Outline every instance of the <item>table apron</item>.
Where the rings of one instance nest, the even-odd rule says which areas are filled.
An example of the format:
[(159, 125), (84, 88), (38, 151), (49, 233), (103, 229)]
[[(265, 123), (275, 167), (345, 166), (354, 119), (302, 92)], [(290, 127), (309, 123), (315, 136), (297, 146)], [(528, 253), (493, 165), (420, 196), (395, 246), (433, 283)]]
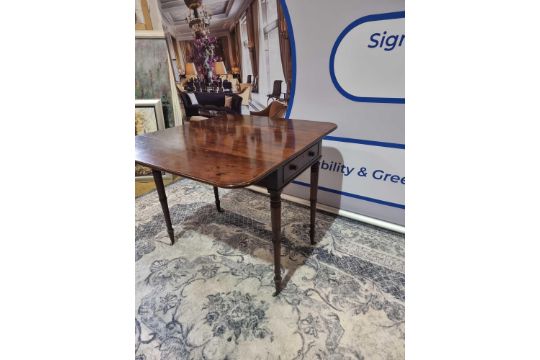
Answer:
[(320, 160), (321, 156), (321, 141), (320, 141), (304, 151), (286, 163), (275, 170), (257, 183), (255, 185), (261, 186), (274, 191), (283, 189), (287, 185), (302, 173)]

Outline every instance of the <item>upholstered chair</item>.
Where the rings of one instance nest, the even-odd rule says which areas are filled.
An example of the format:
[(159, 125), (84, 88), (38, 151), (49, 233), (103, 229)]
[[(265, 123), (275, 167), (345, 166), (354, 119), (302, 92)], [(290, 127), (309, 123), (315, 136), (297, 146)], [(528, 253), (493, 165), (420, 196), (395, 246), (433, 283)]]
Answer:
[(244, 105), (249, 106), (249, 102), (251, 98), (251, 84), (247, 83), (241, 83), (240, 85), (239, 83), (239, 88), (240, 92), (236, 95), (238, 95), (243, 98), (242, 99), (242, 105)]
[(266, 116), (274, 119), (283, 118), (285, 115), (287, 109), (287, 105), (278, 101), (273, 101), (272, 103), (263, 110), (258, 112), (250, 112), (251, 115)]
[(232, 86), (233, 92), (238, 92), (240, 91), (239, 86), (239, 84), (238, 79), (234, 78), (230, 79), (232, 80), (228, 80), (231, 82)]

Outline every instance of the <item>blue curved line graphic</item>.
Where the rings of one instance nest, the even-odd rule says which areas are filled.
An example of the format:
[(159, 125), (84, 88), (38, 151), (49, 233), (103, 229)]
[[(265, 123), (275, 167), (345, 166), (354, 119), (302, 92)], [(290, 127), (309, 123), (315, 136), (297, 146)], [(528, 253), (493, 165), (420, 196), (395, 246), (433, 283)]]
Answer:
[(291, 20), (288, 8), (285, 0), (280, 0), (283, 12), (287, 26), (287, 28), (291, 50), (292, 66), (292, 74), (290, 94), (288, 101), (287, 111), (285, 115), (286, 120), (287, 118), (288, 120), (293, 106), (295, 90), (296, 80), (296, 49), (293, 29)]
[(351, 94), (342, 88), (338, 82), (334, 70), (334, 62), (336, 53), (339, 46), (344, 37), (352, 30), (356, 27), (367, 22), (405, 18), (405, 11), (399, 11), (401, 12), (384, 13), (365, 16), (354, 21), (350, 24), (341, 32), (333, 46), (330, 57), (329, 65), (330, 75), (334, 86), (342, 95), (350, 100), (358, 102), (384, 103), (399, 104), (404, 104), (406, 99), (402, 98), (371, 97), (360, 97)]
[(385, 142), (371, 140), (351, 138), (343, 137), (330, 136), (326, 136), (322, 138), (325, 140), (341, 142), (348, 143), (353, 143), (372, 146), (377, 146), (381, 147), (401, 149), (405, 149), (405, 144)]
[[(318, 186), (318, 189), (323, 191), (345, 196), (356, 199), (370, 202), (401, 209), (405, 209), (405, 205), (391, 202), (379, 199), (369, 197), (361, 195), (351, 193), (322, 186)], [(294, 180), (290, 183), (306, 187), (311, 187), (311, 185), (307, 183), (298, 180)]]

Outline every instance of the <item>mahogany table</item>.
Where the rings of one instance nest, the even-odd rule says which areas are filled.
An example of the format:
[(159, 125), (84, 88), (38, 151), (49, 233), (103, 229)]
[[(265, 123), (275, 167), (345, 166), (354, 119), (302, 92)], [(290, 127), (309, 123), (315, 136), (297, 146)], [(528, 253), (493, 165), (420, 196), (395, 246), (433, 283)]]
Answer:
[(299, 120), (273, 119), (268, 117), (245, 115), (228, 115), (197, 122), (188, 122), (182, 126), (140, 135), (135, 137), (135, 162), (151, 168), (162, 208), (169, 237), (174, 245), (174, 235), (161, 171), (174, 174), (212, 185), (214, 189), (217, 210), (221, 211), (218, 188), (239, 188), (251, 185), (265, 186), (270, 195), (273, 249), (274, 253), (274, 279), (277, 295), (281, 289), (280, 257), (281, 247), (281, 191), (289, 183), (308, 168), (311, 168), (310, 207), (310, 242), (314, 245), (314, 234), (318, 179), (318, 162), (321, 156), (321, 148), (322, 138), (337, 128), (334, 123)]

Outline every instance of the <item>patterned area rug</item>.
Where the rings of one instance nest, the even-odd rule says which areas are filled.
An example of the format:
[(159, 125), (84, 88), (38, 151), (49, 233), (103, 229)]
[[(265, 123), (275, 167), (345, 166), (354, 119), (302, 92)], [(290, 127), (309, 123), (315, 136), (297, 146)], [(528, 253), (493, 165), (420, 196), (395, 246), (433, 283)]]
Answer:
[(399, 234), (321, 212), (317, 213), (316, 246), (309, 246), (309, 208), (282, 201), (282, 272), (285, 286), (280, 295), (274, 298), (273, 266), (269, 203), (268, 197), (248, 190), (220, 190), (222, 213), (216, 211), (212, 187), (189, 180), (182, 180), (166, 187), (176, 239), (174, 246), (163, 243), (168, 241), (157, 193), (153, 192), (136, 199), (136, 321), (136, 360), (171, 359), (282, 359), (404, 359), (404, 236)]

